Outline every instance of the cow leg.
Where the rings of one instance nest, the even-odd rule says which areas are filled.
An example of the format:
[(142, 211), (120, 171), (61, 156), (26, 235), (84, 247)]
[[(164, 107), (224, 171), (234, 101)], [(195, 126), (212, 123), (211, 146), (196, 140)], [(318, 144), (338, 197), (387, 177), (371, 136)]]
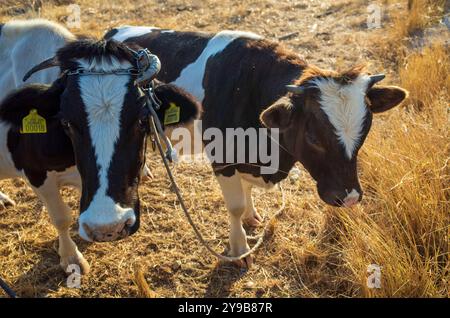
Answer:
[(244, 214), (242, 218), (243, 223), (249, 226), (256, 227), (261, 226), (263, 219), (260, 215), (256, 210), (254, 206), (252, 197), (251, 193), (253, 185), (243, 180), (242, 182), (246, 200), (246, 206)]
[[(247, 243), (246, 233), (243, 227), (241, 218), (245, 211), (246, 207), (246, 197), (241, 179), (238, 173), (235, 173), (232, 177), (216, 176), (221, 188), (226, 206), (229, 213), (230, 221), (230, 234), (229, 238), (230, 242), (230, 252), (231, 256), (237, 256), (249, 251), (249, 247)], [(238, 265), (244, 267), (250, 267), (252, 263), (252, 257), (248, 256), (243, 260), (237, 262)]]
[(80, 252), (70, 236), (69, 229), (72, 222), (71, 210), (63, 201), (59, 191), (57, 184), (54, 179), (49, 177), (41, 187), (37, 188), (33, 188), (35, 192), (45, 204), (49, 213), (52, 224), (53, 224), (58, 232), (59, 238), (59, 248), (58, 253), (60, 257), (60, 265), (65, 272), (67, 267), (72, 264), (80, 266), (81, 272), (85, 274), (89, 272), (90, 267), (88, 263)]
[(15, 204), (16, 203), (5, 194), (1, 192), (0, 193), (0, 209), (3, 209), (9, 206), (14, 206)]

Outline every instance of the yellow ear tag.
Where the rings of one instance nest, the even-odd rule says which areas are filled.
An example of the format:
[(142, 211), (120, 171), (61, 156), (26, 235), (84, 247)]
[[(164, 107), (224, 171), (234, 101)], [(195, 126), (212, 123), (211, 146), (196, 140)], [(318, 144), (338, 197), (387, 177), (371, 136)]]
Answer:
[(46, 120), (38, 114), (36, 109), (31, 109), (29, 114), (27, 116), (23, 118), (22, 123), (22, 127), (20, 131), (20, 133), (25, 134), (48, 133), (47, 132)]
[(170, 107), (165, 111), (164, 120), (164, 125), (167, 125), (177, 123), (180, 121), (180, 107), (178, 106), (174, 103), (170, 103)]

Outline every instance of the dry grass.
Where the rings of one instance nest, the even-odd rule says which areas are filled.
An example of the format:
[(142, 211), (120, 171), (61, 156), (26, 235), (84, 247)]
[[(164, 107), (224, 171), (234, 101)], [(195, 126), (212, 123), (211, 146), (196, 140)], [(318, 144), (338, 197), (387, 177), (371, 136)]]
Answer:
[(398, 16), (395, 17), (395, 25), (393, 29), (393, 33), (397, 33), (400, 37), (412, 36), (419, 32), (424, 30), (428, 26), (436, 22), (442, 15), (446, 1), (447, 0), (408, 0), (408, 14), (406, 18)]
[[(450, 87), (450, 60), (448, 50), (443, 45), (435, 43), (431, 46), (424, 49), (423, 52), (412, 54), (406, 61), (404, 68), (400, 69), (399, 75), (403, 87), (410, 91), (410, 98), (412, 103), (419, 109), (423, 107), (436, 107), (436, 101), (443, 100), (448, 96), (448, 90)], [(434, 115), (432, 112), (428, 115)]]
[(391, 19), (391, 25), (386, 32), (384, 28), (379, 31), (376, 37), (373, 38), (374, 44), (373, 51), (377, 57), (389, 63), (389, 66), (401, 66), (403, 61), (409, 53), (411, 48), (418, 45), (422, 39), (426, 28), (437, 23), (442, 16), (444, 12), (446, 4), (446, 0), (410, 0), (406, 1), (390, 0), (385, 0), (386, 8), (389, 8)]
[[(299, 30), (303, 36), (287, 40), (286, 45), (322, 66), (347, 65), (370, 55), (372, 69), (384, 65), (399, 72), (391, 73), (390, 80), (410, 91), (410, 99), (402, 106), (376, 118), (372, 130), (360, 156), (361, 180), (366, 194), (363, 204), (354, 209), (337, 209), (324, 206), (315, 192), (314, 183), (304, 171), (299, 179), (291, 178), (284, 182), (286, 197), (286, 211), (273, 225), (273, 233), (256, 254), (255, 267), (244, 273), (232, 265), (219, 263), (201, 247), (183, 217), (157, 156), (148, 154), (155, 179), (144, 183), (140, 190), (142, 202), (142, 225), (139, 233), (121, 242), (88, 245), (77, 238), (75, 226), (73, 233), (77, 243), (92, 267), (92, 272), (82, 279), (82, 289), (68, 289), (58, 265), (56, 234), (43, 207), (22, 180), (0, 181), (0, 191), (7, 192), (19, 205), (0, 212), (0, 275), (13, 285), (20, 296), (79, 297), (156, 297), (227, 297), (448, 297), (449, 263), (448, 259), (449, 221), (449, 132), (448, 128), (449, 74), (449, 51), (441, 42), (420, 51), (401, 39), (433, 24), (439, 11), (412, 8), (412, 14), (408, 16), (406, 0), (387, 12), (401, 20), (391, 19), (393, 25), (379, 31), (366, 32), (361, 26), (365, 19), (367, 1), (298, 1), (289, 4), (278, 1), (193, 1), (78, 1), (84, 9), (83, 30), (98, 37), (109, 27), (124, 23), (155, 24), (159, 26), (213, 31), (226, 28), (252, 30), (271, 38)], [(219, 252), (226, 247), (228, 220), (221, 195), (208, 165), (182, 164), (176, 168), (176, 176), (200, 229)], [(0, 10), (3, 19), (35, 16), (39, 6), (43, 17), (63, 22), (66, 14), (65, 6), (54, 6), (59, 1), (42, 1), (43, 5), (14, 0), (6, 3)], [(254, 192), (258, 210), (268, 216), (280, 206), (279, 193)], [(367, 288), (367, 268), (371, 263), (381, 266), (381, 289)], [(63, 189), (63, 196), (75, 212), (78, 208), (77, 195), (71, 189)], [(375, 61), (372, 54), (374, 42), (382, 48)], [(385, 48), (398, 49), (403, 53), (393, 58)], [(430, 9), (431, 0), (422, 3)], [(387, 1), (391, 6), (400, 1)], [(427, 12), (427, 16), (414, 14)]]

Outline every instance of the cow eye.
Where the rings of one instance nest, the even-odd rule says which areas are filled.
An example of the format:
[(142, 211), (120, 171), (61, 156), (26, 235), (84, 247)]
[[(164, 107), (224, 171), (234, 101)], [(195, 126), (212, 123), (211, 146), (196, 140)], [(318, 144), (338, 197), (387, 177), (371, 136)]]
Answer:
[(60, 121), (62, 126), (63, 126), (64, 129), (68, 130), (71, 126), (69, 121), (65, 119), (61, 119)]
[(326, 152), (326, 150), (321, 143), (315, 134), (310, 132), (306, 132), (306, 142), (314, 149), (322, 153), (325, 152)]
[(306, 132), (306, 138), (307, 142), (313, 145), (318, 145), (319, 143), (318, 139), (317, 138), (314, 134), (310, 132)]

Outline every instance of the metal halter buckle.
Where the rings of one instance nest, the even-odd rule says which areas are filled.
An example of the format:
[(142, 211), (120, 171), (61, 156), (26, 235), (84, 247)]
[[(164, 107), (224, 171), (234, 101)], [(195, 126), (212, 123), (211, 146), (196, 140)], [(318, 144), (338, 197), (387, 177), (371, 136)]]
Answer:
[(135, 53), (135, 57), (137, 65), (137, 69), (141, 72), (143, 72), (149, 67), (151, 62), (150, 57), (151, 54), (150, 51), (146, 48), (140, 50)]
[(138, 51), (130, 50), (135, 57), (136, 61), (136, 66), (138, 70), (139, 74), (137, 80), (137, 84), (140, 86), (145, 86), (155, 78), (159, 72), (161, 68), (161, 64), (159, 58), (155, 55), (151, 54), (151, 52), (145, 48)]

